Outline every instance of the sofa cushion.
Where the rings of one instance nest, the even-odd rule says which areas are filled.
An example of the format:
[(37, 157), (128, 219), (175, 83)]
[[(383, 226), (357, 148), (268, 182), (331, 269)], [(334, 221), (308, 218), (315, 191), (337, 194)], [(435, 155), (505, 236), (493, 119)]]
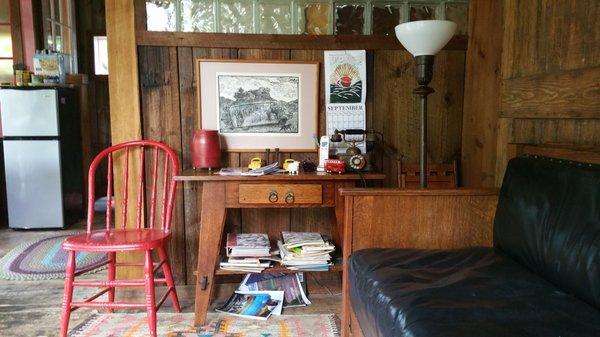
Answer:
[(496, 247), (515, 260), (554, 284), (600, 309), (600, 166), (596, 165), (577, 163), (542, 157), (521, 157), (510, 160), (500, 193), (494, 226), (494, 241)]
[(567, 294), (548, 282), (491, 248), (472, 248), (457, 250), (368, 249), (355, 252), (349, 260), (349, 277), (351, 304), (365, 336), (370, 337), (410, 336), (415, 337), (442, 336), (563, 336), (600, 336), (600, 311), (575, 297)]

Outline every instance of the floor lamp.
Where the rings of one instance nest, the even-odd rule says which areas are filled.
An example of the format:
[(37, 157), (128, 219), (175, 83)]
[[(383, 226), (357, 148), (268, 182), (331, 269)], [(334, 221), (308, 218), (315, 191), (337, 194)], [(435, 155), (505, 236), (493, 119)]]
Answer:
[(457, 26), (455, 22), (440, 20), (423, 20), (401, 24), (395, 27), (396, 37), (405, 48), (415, 57), (416, 65), (416, 77), (418, 85), (412, 92), (420, 98), (421, 105), (420, 118), (420, 184), (421, 188), (427, 188), (427, 96), (435, 91), (428, 86), (432, 78), (434, 55), (444, 47), (454, 34)]

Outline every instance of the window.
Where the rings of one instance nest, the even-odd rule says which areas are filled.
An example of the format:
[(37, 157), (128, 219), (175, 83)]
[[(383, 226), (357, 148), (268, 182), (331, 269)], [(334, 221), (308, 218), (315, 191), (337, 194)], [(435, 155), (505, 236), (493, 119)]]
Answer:
[(45, 48), (57, 52), (65, 54), (66, 58), (65, 66), (68, 73), (77, 73), (76, 42), (74, 23), (74, 8), (72, 0), (42, 0), (41, 4), (42, 9), (44, 40)]
[(146, 0), (147, 27), (149, 31), (219, 32), (226, 33), (295, 34), (323, 35), (328, 34), (359, 34), (394, 35), (395, 26), (404, 22), (426, 19), (446, 19), (458, 23), (458, 34), (466, 34), (467, 24), (468, 0)]
[(107, 40), (106, 36), (93, 36), (94, 60), (94, 71), (95, 75), (108, 75), (108, 63)]
[(0, 83), (12, 82), (13, 78), (13, 55), (11, 31), (10, 12), (10, 7), (9, 0), (0, 0)]

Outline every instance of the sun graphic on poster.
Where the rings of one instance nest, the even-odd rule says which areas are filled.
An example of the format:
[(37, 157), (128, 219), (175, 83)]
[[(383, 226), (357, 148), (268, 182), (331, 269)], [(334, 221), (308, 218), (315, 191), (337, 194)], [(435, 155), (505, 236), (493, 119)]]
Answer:
[(330, 99), (331, 103), (361, 103), (362, 81), (358, 69), (353, 65), (346, 63), (344, 63), (337, 66), (330, 76)]

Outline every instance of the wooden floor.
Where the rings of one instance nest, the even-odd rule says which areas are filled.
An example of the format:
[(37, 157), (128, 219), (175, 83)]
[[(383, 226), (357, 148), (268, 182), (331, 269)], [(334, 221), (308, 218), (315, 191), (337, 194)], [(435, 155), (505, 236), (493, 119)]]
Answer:
[[(63, 291), (63, 280), (25, 281), (8, 281), (0, 279), (0, 337), (27, 337), (57, 336), (59, 330), (60, 308)], [(285, 309), (284, 314), (305, 314), (334, 313), (340, 316), (341, 310), (341, 283), (338, 273), (308, 273), (309, 297), (313, 304), (307, 307)], [(22, 242), (59, 232), (60, 231), (37, 230), (29, 231), (0, 228), (0, 257), (5, 255), (8, 251)], [(193, 286), (178, 286), (177, 289), (183, 312), (193, 312), (193, 306), (194, 290)], [(238, 284), (232, 283), (223, 283), (217, 289), (215, 302), (213, 308), (223, 303)], [(93, 309), (80, 309), (72, 313), (70, 324), (70, 328), (74, 327), (85, 319), (92, 313), (97, 311)], [(137, 290), (130, 290), (116, 294), (121, 298), (130, 298), (143, 299), (143, 291)], [(93, 294), (97, 289), (75, 289), (75, 299)], [(104, 271), (94, 275), (89, 275), (81, 277), (89, 279), (106, 277)], [(167, 302), (159, 312), (158, 319), (160, 319), (160, 312), (173, 312)], [(163, 294), (164, 290), (159, 288), (157, 292), (158, 299)], [(85, 228), (81, 223), (70, 228)]]

